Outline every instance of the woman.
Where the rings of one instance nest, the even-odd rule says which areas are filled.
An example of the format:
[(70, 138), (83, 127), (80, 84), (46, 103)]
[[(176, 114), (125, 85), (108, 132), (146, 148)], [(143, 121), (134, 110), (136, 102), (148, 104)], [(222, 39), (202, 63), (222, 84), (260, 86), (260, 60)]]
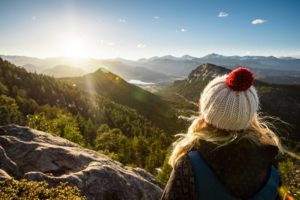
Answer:
[(187, 134), (181, 135), (180, 139), (174, 143), (174, 148), (170, 158), (169, 163), (173, 168), (173, 170), (163, 194), (162, 199), (207, 199), (211, 200), (218, 199), (275, 199), (279, 198), (277, 193), (280, 183), (280, 178), (276, 166), (275, 157), (279, 151), (283, 151), (280, 141), (274, 132), (268, 128), (267, 124), (262, 121), (257, 112), (259, 108), (259, 99), (255, 89), (252, 85), (254, 80), (252, 73), (246, 68), (241, 67), (234, 70), (229, 74), (217, 77), (210, 82), (205, 88), (202, 93), (199, 101), (200, 113), (199, 117), (195, 120), (189, 128)]

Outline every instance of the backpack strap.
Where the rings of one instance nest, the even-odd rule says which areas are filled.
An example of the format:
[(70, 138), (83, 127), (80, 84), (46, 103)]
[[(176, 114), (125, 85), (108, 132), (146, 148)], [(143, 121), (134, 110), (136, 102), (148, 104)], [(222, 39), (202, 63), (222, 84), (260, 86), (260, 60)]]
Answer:
[[(237, 200), (240, 198), (233, 197), (230, 193), (224, 186), (215, 174), (209, 167), (197, 151), (189, 151), (188, 155), (191, 161), (195, 182), (195, 187), (198, 199), (208, 199), (215, 200), (213, 199), (232, 200)], [(276, 199), (277, 193), (278, 188), (280, 183), (280, 177), (278, 172), (276, 168), (272, 166), (269, 178), (265, 186), (256, 194), (252, 197), (247, 200), (272, 200)]]
[(211, 170), (197, 151), (190, 151), (188, 154), (192, 164), (193, 174), (194, 174), (196, 191), (198, 199), (209, 199), (213, 200), (217, 199), (228, 200), (237, 200), (237, 198), (232, 197), (215, 175), (212, 170)]
[(248, 199), (251, 200), (273, 200), (277, 198), (278, 193), (278, 189), (280, 186), (280, 176), (278, 171), (272, 164), (272, 166), (268, 181), (265, 185), (257, 194), (250, 198)]

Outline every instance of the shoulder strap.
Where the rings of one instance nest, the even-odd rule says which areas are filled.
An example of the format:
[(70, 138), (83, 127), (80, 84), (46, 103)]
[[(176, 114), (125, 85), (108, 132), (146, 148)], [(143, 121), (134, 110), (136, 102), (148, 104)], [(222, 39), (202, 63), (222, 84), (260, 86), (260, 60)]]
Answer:
[(276, 199), (278, 193), (278, 189), (280, 185), (280, 176), (277, 169), (273, 166), (272, 166), (268, 181), (264, 187), (255, 195), (251, 198), (248, 199), (251, 200), (272, 200)]
[[(198, 199), (209, 199), (214, 200), (212, 199), (233, 200), (238, 200), (238, 198), (233, 197), (227, 189), (223, 185), (206, 163), (197, 151), (189, 151), (188, 155), (191, 161), (194, 176), (195, 180), (195, 187)], [(247, 200), (272, 200), (276, 199), (278, 189), (280, 181), (280, 177), (278, 172), (276, 168), (272, 166), (270, 175), (268, 181), (264, 187), (256, 194), (252, 197)]]
[(230, 194), (224, 187), (213, 172), (207, 165), (197, 151), (190, 151), (188, 154), (192, 164), (193, 174), (194, 174), (196, 191), (198, 199), (208, 199), (215, 200), (213, 199), (232, 200), (236, 200), (237, 198), (232, 197)]

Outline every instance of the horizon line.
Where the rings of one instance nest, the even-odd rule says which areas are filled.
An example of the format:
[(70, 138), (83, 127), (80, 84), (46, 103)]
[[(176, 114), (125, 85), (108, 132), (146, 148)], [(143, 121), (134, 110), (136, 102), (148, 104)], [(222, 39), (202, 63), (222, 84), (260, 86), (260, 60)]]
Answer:
[(256, 54), (250, 55), (240, 55), (236, 54), (230, 55), (226, 55), (218, 53), (212, 52), (213, 53), (209, 53), (202, 56), (194, 56), (190, 54), (184, 54), (180, 56), (176, 56), (171, 54), (158, 55), (146, 57), (142, 57), (134, 59), (122, 57), (105, 57), (107, 58), (99, 57), (77, 57), (61, 55), (54, 56), (50, 56), (44, 57), (27, 55), (11, 54), (4, 54), (0, 53), (0, 56), (8, 56), (25, 57), (39, 59), (43, 60), (44, 59), (62, 58), (73, 59), (79, 59), (77, 60), (84, 59), (94, 59), (107, 60), (120, 59), (132, 61), (137, 61), (145, 59), (146, 60), (153, 58), (159, 58), (168, 57), (181, 58), (185, 56), (188, 56), (194, 58), (202, 58), (211, 55), (217, 55), (227, 57), (268, 57), (283, 58), (287, 58), (300, 59), (300, 56), (278, 56), (273, 54), (267, 55), (254, 55)]

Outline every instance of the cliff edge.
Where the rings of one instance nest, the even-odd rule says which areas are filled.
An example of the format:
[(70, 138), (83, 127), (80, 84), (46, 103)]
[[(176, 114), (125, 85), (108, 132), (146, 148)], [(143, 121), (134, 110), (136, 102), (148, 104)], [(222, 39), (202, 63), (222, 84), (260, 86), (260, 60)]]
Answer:
[(5, 126), (0, 126), (0, 179), (7, 179), (11, 177), (18, 179), (24, 178), (36, 181), (46, 181), (51, 185), (55, 186), (62, 182), (67, 182), (78, 187), (87, 198), (92, 200), (97, 199), (142, 199), (146, 200), (155, 199), (159, 199), (162, 193), (162, 185), (150, 174), (143, 169), (126, 167), (120, 163), (94, 151), (86, 149), (63, 138), (29, 128), (16, 125), (9, 125)]

